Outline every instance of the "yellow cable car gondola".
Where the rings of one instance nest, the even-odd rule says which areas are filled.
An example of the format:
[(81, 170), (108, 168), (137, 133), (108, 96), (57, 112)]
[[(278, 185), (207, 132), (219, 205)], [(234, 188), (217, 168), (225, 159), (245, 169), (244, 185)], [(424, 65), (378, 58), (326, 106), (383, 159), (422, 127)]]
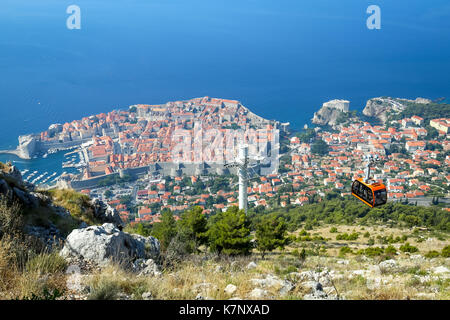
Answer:
[(364, 179), (361, 178), (357, 179), (353, 182), (351, 191), (352, 195), (364, 203), (372, 208), (386, 204), (387, 200), (387, 191), (385, 185), (382, 183), (376, 182), (370, 183), (370, 165), (374, 163), (375, 161), (379, 161), (378, 157), (374, 158), (370, 155), (368, 160), (368, 164), (366, 170), (366, 178)]

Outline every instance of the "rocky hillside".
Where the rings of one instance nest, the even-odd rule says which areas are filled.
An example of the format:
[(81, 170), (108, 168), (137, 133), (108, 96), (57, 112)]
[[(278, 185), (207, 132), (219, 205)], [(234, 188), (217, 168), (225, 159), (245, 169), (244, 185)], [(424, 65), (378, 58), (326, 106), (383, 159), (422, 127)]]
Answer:
[(92, 200), (88, 197), (71, 190), (52, 190), (46, 191), (38, 189), (33, 185), (24, 181), (19, 170), (14, 165), (0, 163), (0, 197), (6, 206), (16, 206), (18, 207), (24, 222), (24, 230), (29, 234), (39, 238), (49, 245), (52, 245), (55, 241), (62, 241), (74, 229), (81, 227), (85, 227), (92, 224), (99, 224), (109, 222), (121, 227), (122, 222), (118, 213), (115, 209), (102, 202), (97, 199)]
[(332, 127), (336, 126), (339, 122), (339, 118), (348, 113), (349, 111), (349, 101), (345, 100), (333, 100), (323, 104), (323, 106), (315, 113), (313, 118), (312, 123), (320, 125), (327, 125)]
[(363, 114), (367, 116), (372, 117), (379, 119), (383, 123), (385, 123), (390, 113), (399, 113), (405, 110), (407, 107), (405, 103), (407, 102), (419, 104), (429, 104), (433, 101), (426, 99), (422, 98), (418, 98), (414, 100), (403, 99), (387, 97), (379, 97), (368, 100), (364, 109)]
[[(277, 250), (263, 259), (255, 252), (247, 256), (221, 256), (209, 253), (202, 253), (185, 256), (170, 268), (157, 263), (153, 256), (157, 251), (157, 243), (152, 238), (145, 240), (149, 249), (144, 258), (138, 258), (126, 268), (120, 267), (116, 264), (85, 272), (83, 268), (76, 286), (71, 286), (67, 292), (66, 299), (163, 299), (231, 300), (278, 299), (328, 300), (357, 299), (438, 299), (449, 300), (449, 275), (448, 240), (441, 240), (424, 231), (415, 239), (410, 229), (391, 228), (385, 225), (375, 227), (335, 226), (327, 225), (315, 228), (306, 234), (304, 230), (294, 233), (298, 237), (283, 251)], [(68, 237), (67, 246), (74, 242), (78, 252), (84, 252), (90, 246), (99, 248), (99, 256), (84, 257), (102, 266), (106, 252), (113, 246), (115, 239), (128, 239), (130, 243), (129, 249), (121, 248), (128, 253), (121, 258), (126, 261), (129, 256), (140, 257), (144, 253), (134, 241), (139, 239), (124, 233), (106, 224), (77, 231)], [(353, 233), (360, 236), (351, 240), (342, 236)], [(403, 235), (407, 236), (408, 243), (396, 242)], [(396, 243), (382, 245), (385, 240)], [(370, 246), (371, 239), (377, 239), (376, 243)], [(318, 240), (308, 239), (308, 234), (313, 237)], [(90, 240), (96, 233), (95, 242)]]
[[(54, 299), (61, 296), (61, 292), (67, 292), (77, 287), (70, 275), (75, 273), (75, 278), (82, 273), (91, 273), (113, 265), (118, 266), (138, 275), (156, 275), (159, 271), (157, 264), (160, 252), (159, 241), (155, 238), (132, 234), (122, 231), (122, 222), (116, 210), (101, 201), (87, 197), (72, 190), (39, 190), (34, 186), (23, 181), (20, 171), (12, 165), (0, 163), (0, 299)], [(109, 294), (109, 289), (105, 288), (104, 294)]]

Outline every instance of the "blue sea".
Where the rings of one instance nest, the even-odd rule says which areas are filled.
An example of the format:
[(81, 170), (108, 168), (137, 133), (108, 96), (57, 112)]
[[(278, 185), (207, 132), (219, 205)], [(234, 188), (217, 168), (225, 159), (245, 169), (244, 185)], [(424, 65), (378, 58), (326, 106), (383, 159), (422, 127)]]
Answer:
[[(350, 109), (362, 110), (367, 99), (379, 96), (389, 96), (409, 98), (424, 97), (434, 99), (450, 96), (450, 3), (446, 0), (373, 1), (355, 0), (122, 0), (111, 1), (100, 0), (2, 0), (0, 4), (0, 149), (15, 148), (18, 135), (45, 130), (52, 123), (63, 122), (139, 103), (157, 104), (175, 100), (204, 96), (237, 99), (256, 113), (266, 118), (290, 122), (293, 128), (300, 128), (312, 118), (314, 112), (326, 101), (337, 98), (351, 100)], [(381, 30), (369, 30), (366, 25), (368, 5), (378, 5), (381, 10)], [(81, 30), (69, 30), (66, 25), (68, 5), (78, 5), (81, 11)], [(56, 167), (61, 155), (53, 155), (46, 159), (29, 161), (28, 166)], [(0, 155), (0, 161), (11, 159), (18, 161), (15, 157)]]

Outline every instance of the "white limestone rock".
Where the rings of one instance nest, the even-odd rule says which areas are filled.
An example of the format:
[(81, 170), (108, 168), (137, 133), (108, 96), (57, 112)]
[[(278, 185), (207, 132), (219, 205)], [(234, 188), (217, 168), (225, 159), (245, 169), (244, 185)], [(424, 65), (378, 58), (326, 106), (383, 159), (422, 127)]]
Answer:
[(102, 267), (108, 265), (111, 261), (123, 263), (129, 263), (139, 258), (144, 259), (150, 258), (155, 259), (159, 256), (160, 250), (160, 245), (158, 240), (153, 237), (144, 237), (123, 232), (110, 223), (106, 223), (101, 226), (91, 226), (86, 228), (73, 230), (67, 238), (64, 246), (59, 255), (67, 258), (75, 256), (94, 263)]
[(224, 292), (230, 295), (233, 295), (237, 290), (237, 286), (236, 286), (232, 284), (229, 284), (225, 287)]
[(443, 266), (439, 266), (434, 268), (433, 269), (433, 273), (438, 274), (444, 274), (449, 272), (450, 271), (447, 267)]
[(159, 276), (162, 274), (161, 273), (158, 266), (154, 261), (153, 259), (137, 259), (133, 264), (133, 271), (139, 274), (137, 275), (140, 276)]
[(212, 293), (218, 290), (217, 286), (213, 284), (208, 282), (203, 282), (205, 283), (199, 283), (192, 286), (192, 292), (195, 294), (202, 295), (200, 296), (206, 297), (210, 295)]
[(153, 296), (151, 292), (144, 292), (142, 295), (142, 299), (145, 300), (152, 300), (153, 298)]
[(268, 291), (263, 289), (257, 288), (255, 288), (250, 292), (249, 297), (255, 299), (263, 299), (267, 297), (268, 295)]
[(323, 104), (321, 108), (316, 112), (314, 114), (312, 121), (312, 123), (322, 125), (328, 125), (333, 126), (337, 124), (337, 120), (341, 115), (343, 113), (348, 113), (349, 109), (349, 101), (345, 100), (333, 100)]
[(91, 205), (94, 211), (94, 217), (95, 217), (104, 223), (111, 223), (115, 225), (116, 226), (123, 226), (123, 223), (117, 210), (109, 205), (110, 204), (106, 204), (102, 201), (97, 198), (95, 198), (90, 201), (90, 205)]
[(396, 261), (392, 259), (388, 260), (386, 260), (379, 263), (379, 267), (382, 273), (383, 272), (391, 272), (396, 270), (398, 265)]

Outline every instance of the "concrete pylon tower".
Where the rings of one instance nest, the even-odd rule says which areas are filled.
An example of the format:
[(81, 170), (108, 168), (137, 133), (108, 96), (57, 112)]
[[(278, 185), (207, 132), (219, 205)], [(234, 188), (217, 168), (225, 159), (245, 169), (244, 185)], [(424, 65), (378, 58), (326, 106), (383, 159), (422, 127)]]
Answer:
[[(240, 144), (238, 147), (238, 155), (236, 161), (232, 163), (225, 163), (225, 168), (237, 168), (237, 172), (239, 180), (238, 185), (239, 183), (239, 209), (244, 211), (247, 215), (248, 205), (248, 200), (247, 189), (249, 177), (248, 171), (249, 167), (249, 146), (246, 144)], [(254, 159), (260, 160), (258, 157)]]
[(244, 145), (239, 145), (238, 156), (237, 162), (238, 164), (239, 191), (239, 209), (243, 209), (247, 215), (248, 203), (247, 187), (248, 177), (248, 173), (247, 169), (248, 163), (248, 149), (249, 151), (248, 145), (242, 144)]

